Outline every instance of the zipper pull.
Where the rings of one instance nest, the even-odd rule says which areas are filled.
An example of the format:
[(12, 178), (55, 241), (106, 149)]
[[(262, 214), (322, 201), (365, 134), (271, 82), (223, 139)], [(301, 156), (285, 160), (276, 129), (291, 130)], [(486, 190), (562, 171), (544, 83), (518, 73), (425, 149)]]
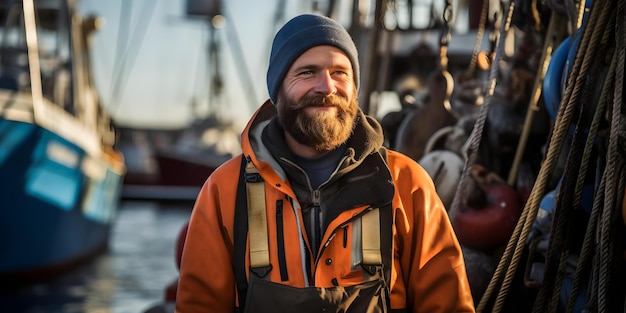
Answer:
[(314, 206), (319, 207), (320, 207), (320, 203), (321, 193), (319, 189), (316, 189), (312, 191), (312, 201)]

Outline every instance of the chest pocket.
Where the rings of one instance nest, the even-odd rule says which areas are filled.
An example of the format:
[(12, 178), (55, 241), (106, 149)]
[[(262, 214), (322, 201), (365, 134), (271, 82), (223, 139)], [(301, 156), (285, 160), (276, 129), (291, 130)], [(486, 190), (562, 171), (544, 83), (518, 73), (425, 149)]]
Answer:
[[(239, 303), (238, 312), (272, 312), (276, 313), (285, 312), (390, 312), (389, 285), (392, 249), (392, 228), (391, 209), (370, 209), (360, 216), (362, 225), (361, 238), (362, 266), (371, 276), (367, 282), (347, 287), (339, 286), (327, 288), (315, 287), (298, 288), (268, 281), (263, 279), (272, 268), (269, 258), (264, 182), (260, 175), (249, 160), (242, 156), (241, 173), (238, 187), (235, 214), (235, 270)], [(250, 242), (250, 282), (246, 277), (245, 259), (246, 255), (246, 242), (249, 232)]]

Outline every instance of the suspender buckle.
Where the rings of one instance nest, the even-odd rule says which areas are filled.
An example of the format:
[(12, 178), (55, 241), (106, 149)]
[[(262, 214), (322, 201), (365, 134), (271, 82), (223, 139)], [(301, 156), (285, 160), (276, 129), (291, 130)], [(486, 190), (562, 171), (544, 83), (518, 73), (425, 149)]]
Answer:
[(263, 180), (263, 179), (259, 173), (245, 173), (245, 182), (248, 183), (255, 183), (262, 182)]
[(271, 270), (272, 269), (272, 265), (270, 263), (268, 266), (256, 267), (252, 267), (250, 268), (250, 272), (255, 274), (256, 276), (260, 278), (264, 278)]
[(361, 268), (371, 276), (373, 276), (378, 273), (380, 268), (382, 268), (382, 264), (375, 265), (371, 264), (367, 264), (361, 263)]

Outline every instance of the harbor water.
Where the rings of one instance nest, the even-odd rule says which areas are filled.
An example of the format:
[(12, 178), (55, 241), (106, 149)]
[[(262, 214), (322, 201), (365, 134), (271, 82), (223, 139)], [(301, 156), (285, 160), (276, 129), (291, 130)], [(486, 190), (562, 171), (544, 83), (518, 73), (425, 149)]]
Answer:
[(43, 283), (30, 284), (13, 290), (3, 290), (0, 294), (0, 312), (17, 313), (142, 313), (163, 301), (166, 286), (177, 279), (178, 272), (175, 259), (177, 237), (182, 227), (189, 219), (193, 202), (164, 203), (145, 201), (122, 201), (112, 232), (108, 250), (69, 272)]

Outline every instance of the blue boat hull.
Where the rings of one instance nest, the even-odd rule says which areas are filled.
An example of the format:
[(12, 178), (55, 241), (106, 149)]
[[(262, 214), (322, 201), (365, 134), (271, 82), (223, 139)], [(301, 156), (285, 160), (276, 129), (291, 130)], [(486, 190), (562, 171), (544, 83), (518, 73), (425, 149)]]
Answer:
[(45, 129), (33, 124), (0, 119), (0, 228), (0, 245), (2, 249), (0, 260), (0, 276), (40, 278), (54, 274), (106, 248), (119, 199), (123, 175), (105, 158), (97, 159), (88, 155), (76, 145)]

